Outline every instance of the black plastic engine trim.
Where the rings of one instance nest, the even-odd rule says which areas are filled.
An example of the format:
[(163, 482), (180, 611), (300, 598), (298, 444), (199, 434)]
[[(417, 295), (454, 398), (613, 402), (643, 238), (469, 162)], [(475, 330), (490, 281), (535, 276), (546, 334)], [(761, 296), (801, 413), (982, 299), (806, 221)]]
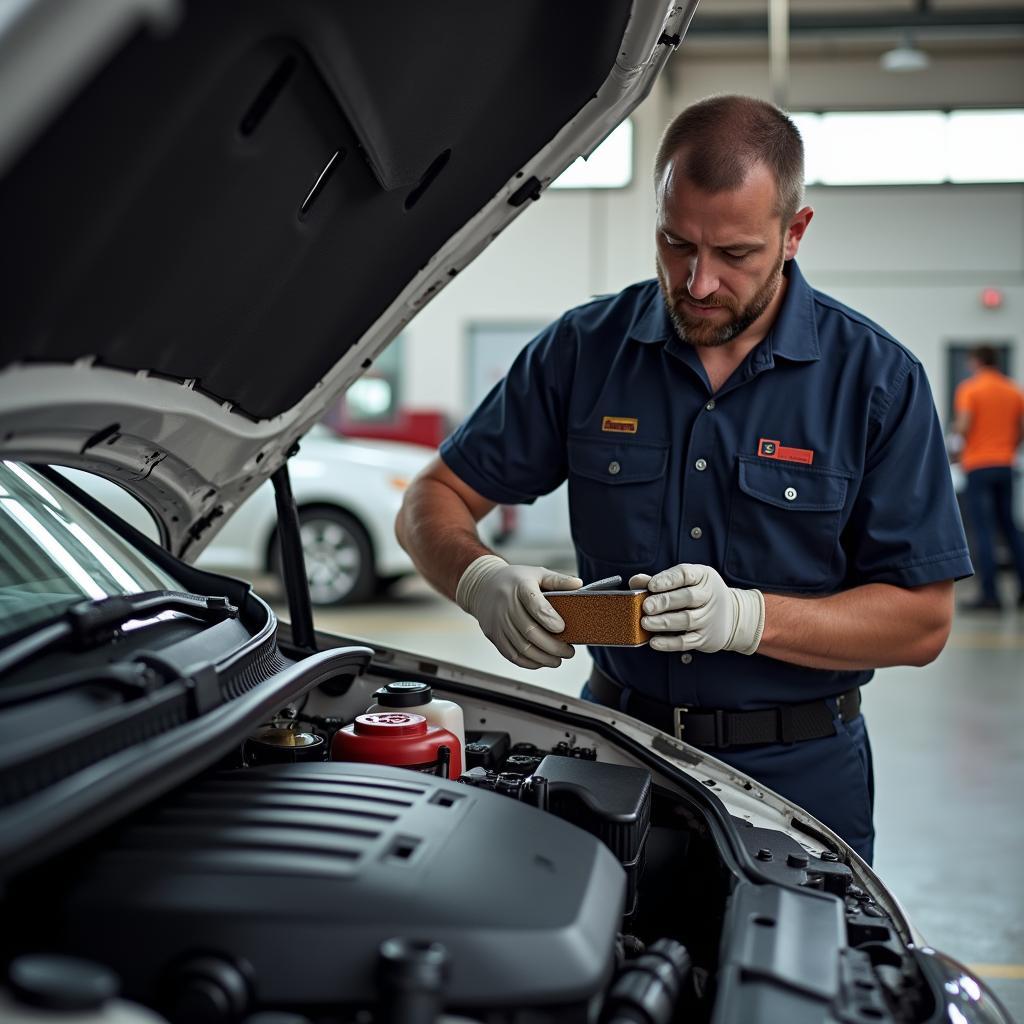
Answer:
[[(581, 1021), (611, 979), (626, 887), (624, 868), (601, 840), (553, 815), (505, 797), (390, 765), (336, 762), (265, 765), (205, 774), (134, 814), (13, 892), (15, 912), (38, 907), (62, 947), (117, 969), (126, 997), (149, 1003), (167, 966), (188, 956), (201, 934), (227, 959), (248, 963), (261, 1008), (288, 1007), (311, 1015), (311, 1006), (368, 1006), (376, 1000), (375, 953), (391, 936), (443, 943), (452, 963), (444, 994), (446, 1010), (481, 1019), (497, 1008), (523, 1004), (544, 1009), (530, 1021)], [(390, 1018), (408, 1024), (413, 1016)]]
[(71, 846), (214, 764), (233, 743), (241, 743), (255, 728), (283, 706), (328, 679), (341, 674), (361, 674), (369, 665), (374, 652), (365, 646), (345, 646), (315, 654), (281, 672), (278, 677), (184, 725), (122, 751), (31, 796), (4, 812), (4, 827), (0, 832), (0, 880), (27, 868)]

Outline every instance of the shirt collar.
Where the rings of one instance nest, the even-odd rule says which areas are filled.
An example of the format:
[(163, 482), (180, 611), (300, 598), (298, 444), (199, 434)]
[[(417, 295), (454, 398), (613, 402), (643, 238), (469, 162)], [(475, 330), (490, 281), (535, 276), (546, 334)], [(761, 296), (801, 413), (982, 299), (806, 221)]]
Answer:
[(630, 328), (629, 337), (643, 343), (665, 342), (676, 336), (674, 327), (669, 319), (660, 287), (654, 280), (650, 298), (645, 305), (640, 308)]
[[(783, 303), (766, 339), (771, 356), (779, 356), (794, 361), (814, 361), (820, 358), (820, 347), (814, 310), (814, 293), (804, 278), (795, 260), (785, 263), (784, 272), (789, 280)], [(633, 323), (628, 335), (635, 340), (644, 343), (665, 342), (676, 337), (675, 329), (669, 318), (660, 289), (656, 284), (651, 296)]]
[(780, 357), (793, 361), (809, 362), (818, 360), (821, 354), (815, 314), (814, 293), (804, 278), (795, 260), (789, 260), (783, 270), (789, 280), (782, 305), (766, 339), (773, 357)]

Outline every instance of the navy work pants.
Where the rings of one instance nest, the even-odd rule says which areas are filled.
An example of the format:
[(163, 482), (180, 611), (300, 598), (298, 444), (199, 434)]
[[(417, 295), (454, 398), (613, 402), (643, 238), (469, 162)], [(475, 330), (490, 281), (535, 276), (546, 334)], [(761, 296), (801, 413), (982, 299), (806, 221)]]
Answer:
[(997, 526), (1005, 538), (1011, 554), (1019, 581), (1020, 593), (1024, 595), (1024, 539), (1013, 521), (1013, 476), (1011, 467), (988, 467), (967, 472), (967, 503), (970, 525), (975, 545), (978, 571), (983, 598), (998, 601), (994, 539)]
[[(834, 711), (836, 735), (786, 744), (780, 743), (707, 751), (711, 755), (741, 771), (807, 811), (839, 835), (870, 865), (873, 858), (874, 830), (873, 821), (874, 787), (872, 755), (863, 714), (844, 724)], [(585, 684), (580, 697), (595, 703), (599, 703)]]

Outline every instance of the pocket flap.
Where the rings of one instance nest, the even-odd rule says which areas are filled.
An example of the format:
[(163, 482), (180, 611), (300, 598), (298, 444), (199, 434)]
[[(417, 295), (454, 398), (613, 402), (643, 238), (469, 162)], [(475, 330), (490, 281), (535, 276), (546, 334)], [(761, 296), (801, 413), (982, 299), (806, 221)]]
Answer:
[(755, 456), (739, 456), (739, 487), (745, 494), (779, 508), (795, 511), (815, 512), (840, 510), (845, 503), (849, 477), (838, 472), (761, 459)]
[(668, 446), (569, 438), (568, 447), (568, 465), (572, 474), (612, 485), (645, 482), (660, 478), (666, 471)]

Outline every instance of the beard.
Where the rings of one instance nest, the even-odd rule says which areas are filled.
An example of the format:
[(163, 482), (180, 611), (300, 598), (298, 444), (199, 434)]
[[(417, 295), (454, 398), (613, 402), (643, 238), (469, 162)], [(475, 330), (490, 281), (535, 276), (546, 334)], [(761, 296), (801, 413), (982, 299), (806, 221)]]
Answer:
[(659, 264), (657, 268), (657, 276), (667, 313), (680, 340), (694, 347), (719, 347), (732, 341), (753, 324), (766, 310), (776, 295), (782, 282), (782, 271), (785, 261), (781, 245), (778, 260), (774, 268), (745, 307), (728, 297), (718, 298), (712, 296), (700, 302), (701, 306), (714, 306), (725, 310), (731, 315), (724, 323), (693, 317), (687, 313), (684, 303), (691, 300), (690, 294), (685, 286), (670, 295), (667, 281)]

